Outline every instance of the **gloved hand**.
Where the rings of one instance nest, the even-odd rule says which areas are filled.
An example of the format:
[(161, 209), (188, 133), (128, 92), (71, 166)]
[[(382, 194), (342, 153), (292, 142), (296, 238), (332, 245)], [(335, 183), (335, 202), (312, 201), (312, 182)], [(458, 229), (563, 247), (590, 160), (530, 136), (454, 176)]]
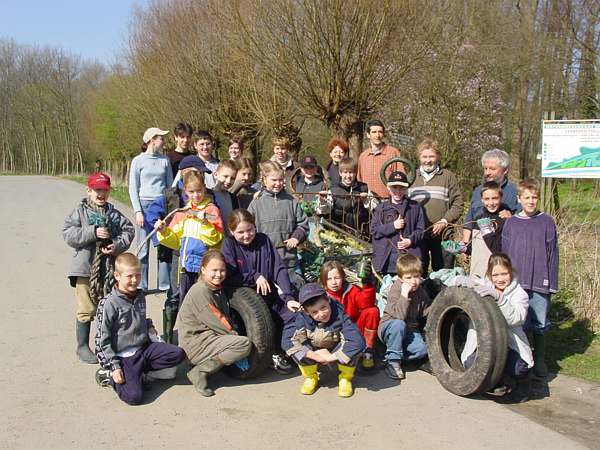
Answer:
[(497, 301), (499, 297), (499, 293), (492, 287), (485, 285), (478, 285), (480, 284), (473, 286), (473, 290), (479, 295), (483, 297), (488, 296), (492, 297)]
[(242, 371), (246, 371), (248, 370), (250, 366), (249, 361), (247, 357), (244, 358), (235, 362), (235, 365)]

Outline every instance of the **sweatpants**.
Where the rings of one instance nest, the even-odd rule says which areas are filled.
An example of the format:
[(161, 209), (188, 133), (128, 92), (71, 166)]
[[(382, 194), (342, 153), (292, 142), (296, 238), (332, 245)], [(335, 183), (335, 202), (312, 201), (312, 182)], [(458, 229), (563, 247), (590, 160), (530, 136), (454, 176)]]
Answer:
[(226, 335), (220, 335), (215, 339), (211, 341), (209, 345), (205, 349), (195, 356), (191, 357), (190, 361), (193, 365), (197, 365), (209, 359), (216, 357), (225, 365), (229, 365), (233, 364), (249, 355), (252, 348), (252, 344), (248, 337), (234, 334), (228, 334)]
[(129, 405), (138, 405), (142, 403), (143, 393), (142, 378), (142, 374), (148, 372), (177, 366), (180, 363), (185, 359), (186, 355), (182, 348), (170, 344), (150, 342), (132, 356), (121, 358), (121, 367), (126, 381), (122, 384), (117, 384), (111, 379), (111, 383), (119, 398)]

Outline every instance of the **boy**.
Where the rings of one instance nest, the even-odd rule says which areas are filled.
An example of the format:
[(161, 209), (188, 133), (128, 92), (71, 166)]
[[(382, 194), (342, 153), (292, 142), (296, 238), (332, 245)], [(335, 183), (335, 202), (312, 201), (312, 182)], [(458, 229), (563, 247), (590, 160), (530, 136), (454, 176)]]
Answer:
[(507, 219), (504, 225), (502, 233), (502, 249), (510, 258), (519, 278), (519, 283), (529, 296), (529, 307), (527, 320), (524, 327), (526, 331), (531, 331), (533, 335), (534, 357), (534, 373), (539, 377), (546, 377), (548, 373), (547, 366), (545, 362), (545, 333), (551, 327), (547, 317), (550, 306), (551, 294), (558, 291), (558, 269), (559, 255), (556, 226), (553, 218), (537, 209), (537, 204), (539, 193), (539, 184), (533, 180), (523, 180), (518, 185), (518, 201), (522, 207), (522, 211)]
[[(198, 130), (194, 136), (194, 149), (196, 150), (197, 154), (209, 170), (213, 173), (215, 172), (219, 163), (219, 160), (215, 158), (212, 153), (214, 148), (214, 139), (208, 131)], [(217, 184), (213, 174), (205, 173), (205, 184), (207, 189), (212, 189)]]
[(424, 215), (422, 207), (418, 202), (409, 199), (406, 195), (409, 184), (406, 175), (399, 171), (393, 171), (387, 179), (387, 187), (390, 198), (378, 205), (374, 210), (371, 222), (371, 234), (373, 242), (373, 267), (382, 275), (395, 273), (396, 260), (399, 254), (409, 252), (420, 258), (421, 254), (421, 243), (424, 232)]
[[(398, 259), (396, 266), (398, 278), (390, 288), (378, 331), (379, 338), (386, 344), (385, 360), (386, 364), (385, 371), (390, 378), (400, 381), (406, 377), (402, 365), (402, 360), (418, 360), (427, 357), (427, 350), (425, 342), (420, 332), (420, 323), (427, 315), (431, 302), (424, 289), (420, 287), (421, 279), (422, 263), (416, 256), (409, 254), (403, 254)], [(422, 370), (428, 370), (427, 362), (421, 365)]]
[(492, 253), (496, 253), (501, 251), (501, 238), (504, 221), (499, 212), (507, 208), (502, 202), (503, 194), (500, 185), (494, 181), (488, 181), (483, 184), (481, 188), (481, 198), (483, 206), (483, 210), (475, 218), (475, 224), (473, 224), (472, 231), (470, 265), (470, 275), (485, 278), (489, 258)]
[(296, 179), (296, 192), (300, 195), (302, 200), (306, 202), (311, 202), (317, 198), (316, 194), (324, 190), (325, 183), (323, 176), (319, 171), (317, 160), (313, 155), (307, 155), (302, 158), (300, 166), (301, 174)]
[(254, 169), (251, 160), (248, 158), (243, 157), (236, 161), (237, 170), (236, 180), (231, 190), (237, 197), (240, 208), (247, 209), (254, 196), (259, 190), (253, 186), (253, 175)]
[(369, 231), (369, 218), (368, 209), (376, 207), (377, 202), (370, 193), (367, 185), (356, 180), (357, 168), (357, 163), (351, 158), (344, 158), (338, 163), (339, 171), (339, 182), (331, 185), (331, 196), (328, 196), (328, 201), (331, 205), (332, 210), (331, 217), (332, 222), (355, 230), (362, 236), (370, 240)]
[(111, 184), (109, 176), (103, 173), (93, 173), (88, 178), (86, 191), (87, 195), (65, 220), (62, 231), (65, 242), (75, 250), (68, 278), (72, 287), (75, 287), (78, 304), (76, 318), (77, 355), (80, 361), (90, 364), (97, 364), (98, 360), (89, 347), (90, 324), (96, 314), (96, 306), (101, 298), (109, 292), (112, 287), (112, 277), (114, 258), (128, 249), (135, 235), (133, 224), (108, 202)]
[(176, 148), (166, 154), (171, 164), (173, 177), (174, 179), (179, 169), (179, 165), (183, 158), (189, 155), (189, 147), (191, 142), (191, 138), (193, 133), (193, 129), (189, 123), (178, 123), (174, 129), (174, 135), (176, 143)]
[(326, 364), (337, 362), (339, 371), (338, 396), (343, 397), (350, 397), (353, 393), (352, 380), (356, 367), (357, 362), (366, 347), (365, 341), (357, 327), (346, 314), (342, 305), (337, 302), (331, 302), (328, 298), (324, 289), (318, 283), (308, 283), (301, 290), (298, 299), (301, 309), (292, 325), (285, 328), (281, 346), (295, 361), (305, 379), (300, 392), (305, 395), (310, 395), (314, 393), (318, 385), (317, 363)]
[(111, 384), (121, 400), (131, 405), (141, 404), (143, 395), (142, 374), (148, 372), (177, 366), (186, 356), (182, 348), (167, 343), (151, 341), (150, 336), (156, 336), (156, 330), (151, 320), (146, 318), (146, 301), (142, 290), (137, 288), (141, 274), (141, 265), (137, 257), (130, 253), (125, 253), (116, 258), (114, 275), (116, 284), (111, 293), (99, 303), (97, 314), (96, 354), (102, 367), (96, 374), (97, 381), (103, 386)]
[[(216, 184), (213, 190), (215, 199), (215, 203), (219, 208), (221, 212), (221, 216), (224, 224), (228, 223), (229, 216), (231, 212), (239, 207), (237, 196), (231, 193), (230, 191), (236, 179), (237, 171), (237, 166), (235, 162), (231, 160), (222, 160), (219, 164), (215, 173)], [(225, 227), (227, 234), (229, 229)]]

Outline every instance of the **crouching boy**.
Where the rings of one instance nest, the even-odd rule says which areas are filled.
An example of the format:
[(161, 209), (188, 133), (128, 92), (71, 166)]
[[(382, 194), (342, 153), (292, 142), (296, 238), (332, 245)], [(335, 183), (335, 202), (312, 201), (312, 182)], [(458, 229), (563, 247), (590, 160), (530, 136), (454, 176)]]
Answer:
[(177, 366), (186, 356), (182, 349), (174, 345), (151, 341), (150, 336), (158, 336), (150, 318), (146, 318), (146, 301), (142, 290), (137, 288), (141, 277), (141, 264), (137, 257), (130, 253), (123, 253), (116, 258), (114, 275), (117, 283), (112, 291), (98, 305), (97, 316), (96, 355), (102, 367), (97, 373), (97, 381), (102, 385), (112, 385), (121, 400), (131, 405), (141, 404), (143, 395), (142, 375), (148, 372)]
[[(420, 332), (421, 321), (426, 317), (431, 302), (424, 289), (420, 287), (422, 266), (420, 259), (413, 255), (408, 253), (399, 256), (396, 265), (397, 272), (399, 279), (394, 282), (389, 291), (385, 308), (378, 329), (378, 335), (386, 346), (385, 358), (386, 362), (385, 372), (391, 379), (400, 380), (406, 378), (402, 365), (402, 360), (415, 360), (424, 359), (427, 355), (427, 350), (425, 342)], [(428, 362), (424, 362), (421, 368), (428, 371)]]
[(178, 325), (181, 346), (184, 348), (193, 367), (188, 373), (187, 377), (201, 395), (208, 397), (214, 395), (213, 390), (208, 387), (208, 376), (220, 370), (223, 366), (235, 364), (243, 370), (248, 364), (246, 357), (250, 354), (252, 346), (249, 338), (237, 334), (232, 325), (228, 300), (222, 288), (222, 284), (226, 276), (226, 266), (224, 258), (218, 250), (208, 250), (203, 257), (200, 270), (200, 280), (192, 286), (179, 312)]
[(286, 328), (283, 334), (282, 347), (295, 361), (305, 379), (301, 389), (301, 394), (310, 395), (314, 393), (318, 385), (317, 363), (326, 364), (338, 362), (339, 378), (338, 396), (343, 397), (350, 397), (353, 393), (352, 381), (358, 360), (366, 347), (365, 341), (357, 327), (344, 311), (343, 305), (337, 302), (329, 300), (324, 289), (318, 283), (308, 283), (300, 290), (299, 299), (301, 309), (297, 315), (294, 323)]

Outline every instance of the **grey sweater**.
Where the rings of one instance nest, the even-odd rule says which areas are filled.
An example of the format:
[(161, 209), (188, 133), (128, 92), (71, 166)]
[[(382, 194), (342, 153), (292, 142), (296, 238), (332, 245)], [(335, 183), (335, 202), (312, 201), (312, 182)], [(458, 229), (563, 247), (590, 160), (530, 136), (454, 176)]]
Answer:
[(129, 184), (129, 193), (132, 205), (135, 212), (141, 212), (142, 209), (140, 200), (153, 200), (161, 196), (166, 188), (170, 187), (173, 182), (172, 172), (170, 162), (168, 158), (161, 154), (154, 154), (142, 153), (133, 158), (130, 169)]
[(95, 340), (95, 352), (102, 367), (106, 369), (114, 370), (122, 368), (118, 354), (126, 352), (134, 353), (149, 342), (148, 329), (153, 326), (151, 319), (146, 319), (146, 303), (145, 296), (142, 291), (138, 289), (135, 299), (119, 292), (115, 286), (112, 291), (99, 303), (96, 315), (97, 323), (97, 332)]

